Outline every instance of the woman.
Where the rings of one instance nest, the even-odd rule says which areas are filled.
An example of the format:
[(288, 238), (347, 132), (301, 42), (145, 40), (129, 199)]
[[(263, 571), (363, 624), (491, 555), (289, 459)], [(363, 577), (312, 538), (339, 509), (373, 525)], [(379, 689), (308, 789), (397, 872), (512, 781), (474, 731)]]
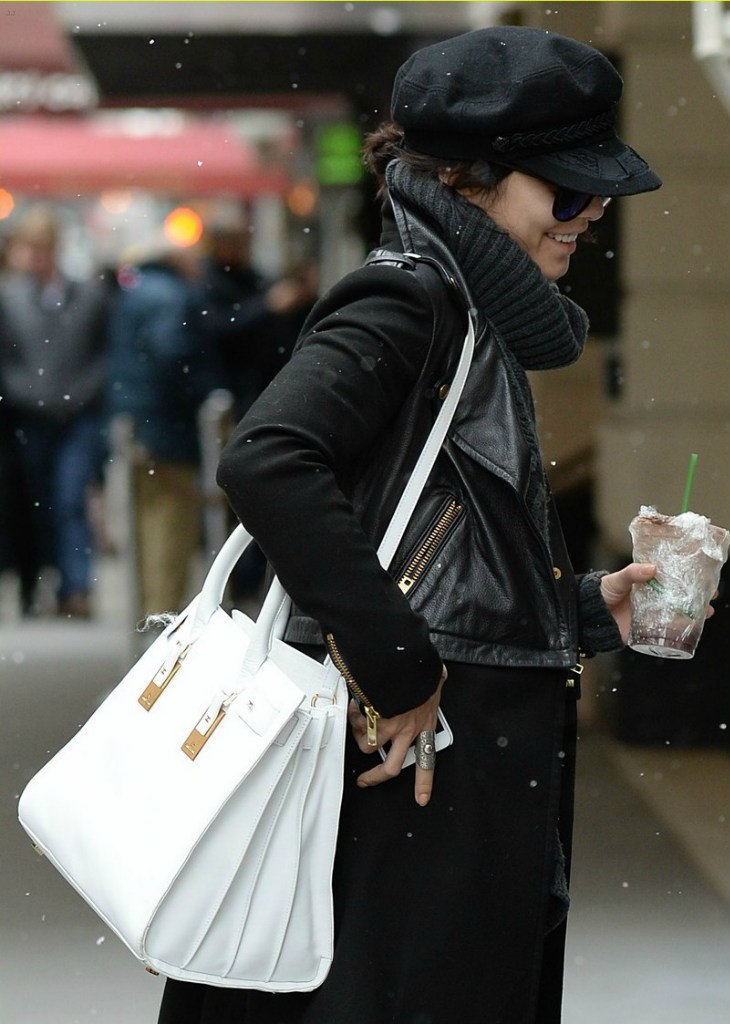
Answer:
[[(657, 188), (660, 180), (613, 132), (613, 111), (623, 84), (607, 60), (590, 47), (551, 33), (522, 28), (491, 28), (468, 33), (416, 52), (397, 73), (390, 122), (367, 140), (366, 160), (384, 190), (382, 258), (345, 277), (312, 310), (292, 359), (239, 425), (223, 456), (218, 477), (239, 517), (259, 543), (296, 604), (285, 639), (321, 652), (324, 640), (352, 687), (352, 730), (334, 880), (336, 931), (335, 962), (325, 983), (313, 993), (276, 995), (167, 983), (160, 1024), (387, 1024), (550, 1024), (559, 1020), (570, 839), (579, 654), (617, 648), (625, 640), (631, 584), (652, 577), (653, 566), (632, 565), (615, 574), (591, 573), (577, 581), (569, 564), (542, 467), (526, 371), (568, 365), (581, 355), (587, 318), (554, 284), (566, 272), (578, 238), (602, 215), (607, 199)], [(375, 550), (443, 397), (463, 345), (465, 288), (478, 316), (475, 358), (450, 432), (389, 572), (380, 569)], [(431, 741), (440, 705), (453, 731), (454, 743), (434, 757)], [(450, 288), (428, 259), (398, 258), (400, 252), (435, 259), (463, 288)], [(417, 765), (400, 771), (407, 749), (416, 741)], [(389, 742), (385, 761), (372, 753)]]

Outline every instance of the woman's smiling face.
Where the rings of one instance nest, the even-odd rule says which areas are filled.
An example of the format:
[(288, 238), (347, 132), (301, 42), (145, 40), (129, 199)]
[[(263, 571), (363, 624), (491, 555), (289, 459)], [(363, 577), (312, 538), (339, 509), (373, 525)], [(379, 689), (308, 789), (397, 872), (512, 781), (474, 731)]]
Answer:
[(588, 229), (591, 222), (600, 219), (604, 211), (601, 199), (596, 196), (579, 215), (566, 222), (557, 221), (551, 212), (556, 192), (556, 186), (518, 171), (512, 171), (500, 182), (495, 192), (487, 197), (474, 192), (464, 191), (465, 198), (486, 212), (500, 228), (506, 231), (519, 247), (529, 255), (548, 279), (554, 281), (561, 277), (568, 271), (570, 258), (575, 250), (578, 236)]

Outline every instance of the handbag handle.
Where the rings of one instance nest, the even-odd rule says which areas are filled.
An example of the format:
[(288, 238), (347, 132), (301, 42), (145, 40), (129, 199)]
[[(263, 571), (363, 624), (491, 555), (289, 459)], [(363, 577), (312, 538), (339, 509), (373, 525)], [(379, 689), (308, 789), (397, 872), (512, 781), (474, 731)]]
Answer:
[[(385, 569), (390, 564), (444, 441), (462, 392), (472, 361), (475, 343), (475, 313), (469, 309), (467, 331), (459, 361), (450, 388), (385, 533), (378, 548), (378, 559)], [(227, 582), (237, 562), (253, 538), (240, 524), (233, 531), (219, 552), (209, 570), (200, 593), (190, 634), (191, 640), (209, 620), (221, 603)], [(285, 629), (291, 606), (291, 601), (278, 579), (274, 577), (259, 614), (243, 666), (244, 675), (255, 672), (267, 657), (275, 639), (280, 639)]]
[[(233, 530), (219, 551), (208, 571), (197, 601), (190, 635), (192, 639), (208, 622), (221, 603), (230, 576), (237, 563), (254, 538), (240, 523)], [(267, 633), (278, 638), (283, 634), (289, 609), (282, 606), (289, 600), (277, 577), (274, 577), (256, 622)]]

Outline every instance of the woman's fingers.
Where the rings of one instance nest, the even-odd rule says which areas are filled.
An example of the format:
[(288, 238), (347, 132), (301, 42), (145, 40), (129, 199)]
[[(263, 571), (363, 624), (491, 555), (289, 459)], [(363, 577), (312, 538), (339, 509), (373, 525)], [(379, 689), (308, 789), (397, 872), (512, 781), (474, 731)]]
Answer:
[(348, 705), (348, 718), (353, 735), (361, 752), (371, 754), (388, 743), (389, 748), (384, 759), (358, 777), (357, 784), (362, 788), (375, 786), (397, 777), (400, 773), (411, 745), (415, 745), (414, 790), (416, 802), (423, 807), (431, 800), (435, 762), (435, 730), (440, 693), (447, 676), (447, 669), (443, 666), (441, 678), (436, 691), (423, 706), (390, 719), (380, 719), (377, 724), (377, 745), (368, 744), (367, 721), (356, 700), (351, 699)]
[(406, 734), (401, 734), (394, 737), (384, 760), (380, 761), (376, 766), (359, 776), (357, 780), (358, 787), (365, 788), (383, 783), (397, 777), (401, 772), (409, 744)]
[[(369, 788), (391, 780), (401, 773), (405, 752), (394, 754), (392, 748), (386, 760), (358, 777), (357, 784), (360, 788)], [(430, 801), (433, 792), (434, 776), (434, 769), (424, 769), (416, 765), (414, 769), (415, 773), (414, 792), (416, 802), (421, 806), (426, 806)]]
[(415, 799), (419, 805), (424, 806), (430, 801), (433, 785), (433, 780), (436, 763), (435, 729), (423, 730), (416, 736), (414, 746), (415, 768)]
[[(378, 785), (398, 777), (403, 769), (403, 765), (410, 746), (407, 733), (403, 732), (394, 736), (385, 759), (358, 777), (357, 784), (360, 788), (367, 788)], [(428, 752), (426, 757), (421, 756), (419, 765), (419, 737), (416, 737), (416, 756), (414, 788), (414, 796), (417, 803), (421, 806), (428, 804), (431, 798), (433, 789), (434, 767), (422, 767), (423, 764), (435, 765), (435, 756), (433, 732), (420, 733), (420, 737), (427, 736), (426, 748)]]
[(430, 801), (432, 795), (435, 769), (424, 769), (416, 766), (415, 770), (416, 774), (415, 783), (415, 798), (417, 803), (421, 806), (426, 806)]
[(629, 595), (633, 585), (645, 582), (655, 576), (656, 568), (652, 563), (631, 563), (622, 569), (603, 577), (600, 584), (602, 595), (607, 605), (609, 610), (622, 603)]

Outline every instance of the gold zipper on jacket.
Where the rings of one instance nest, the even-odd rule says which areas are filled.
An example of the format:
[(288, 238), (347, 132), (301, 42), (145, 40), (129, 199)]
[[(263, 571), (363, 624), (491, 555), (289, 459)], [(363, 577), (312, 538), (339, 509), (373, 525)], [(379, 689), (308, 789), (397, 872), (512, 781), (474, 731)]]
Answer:
[(397, 584), (403, 593), (407, 594), (423, 573), (441, 544), (446, 534), (462, 512), (463, 506), (452, 499), (434, 527), (411, 560)]
[[(452, 499), (434, 527), (409, 563), (407, 569), (398, 582), (399, 589), (406, 594), (424, 572), (433, 556), (438, 549), (446, 534), (463, 510), (463, 506)], [(345, 680), (350, 691), (361, 704), (367, 720), (367, 740), (369, 746), (377, 746), (377, 721), (381, 717), (355, 680), (336, 644), (333, 634), (327, 633), (326, 642), (332, 662)]]
[(325, 638), (332, 662), (345, 680), (350, 691), (361, 704), (367, 720), (367, 742), (369, 746), (377, 746), (377, 721), (381, 716), (374, 708), (357, 683), (345, 662), (340, 652), (332, 633), (328, 633)]

